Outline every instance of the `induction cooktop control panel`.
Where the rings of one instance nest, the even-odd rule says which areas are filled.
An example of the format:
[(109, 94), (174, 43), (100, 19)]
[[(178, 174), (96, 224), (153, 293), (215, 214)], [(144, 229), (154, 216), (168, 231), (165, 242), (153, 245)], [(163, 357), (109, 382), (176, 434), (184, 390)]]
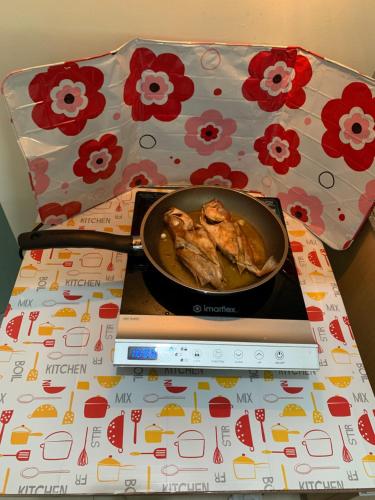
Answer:
[(301, 344), (297, 345), (276, 343), (250, 343), (242, 342), (236, 343), (226, 342), (180, 341), (159, 340), (151, 341), (147, 339), (143, 340), (129, 339), (118, 339), (116, 343), (114, 358), (114, 364), (118, 366), (185, 367), (216, 369), (254, 369), (263, 370), (270, 369), (319, 370), (317, 351), (317, 345)]

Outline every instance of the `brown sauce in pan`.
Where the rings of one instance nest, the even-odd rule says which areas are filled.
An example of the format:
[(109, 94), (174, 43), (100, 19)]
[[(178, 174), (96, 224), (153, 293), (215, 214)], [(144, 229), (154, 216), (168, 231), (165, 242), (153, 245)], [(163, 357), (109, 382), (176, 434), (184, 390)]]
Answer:
[[(173, 240), (166, 225), (164, 232), (166, 238), (160, 238), (159, 249), (159, 253), (162, 264), (166, 271), (182, 282), (193, 287), (200, 287), (193, 276), (183, 264), (177, 259)], [(259, 280), (258, 277), (246, 270), (240, 274), (236, 265), (233, 264), (217, 250), (220, 262), (222, 266), (226, 284), (223, 290), (228, 290), (245, 287)], [(245, 222), (241, 226), (243, 230), (252, 243), (257, 248), (260, 257), (256, 264), (261, 268), (266, 261), (267, 257), (263, 239), (256, 229), (242, 217), (232, 213), (232, 218), (236, 221), (241, 219)], [(200, 214), (200, 210), (187, 213), (195, 223), (199, 223)], [(207, 288), (212, 288), (209, 284)]]

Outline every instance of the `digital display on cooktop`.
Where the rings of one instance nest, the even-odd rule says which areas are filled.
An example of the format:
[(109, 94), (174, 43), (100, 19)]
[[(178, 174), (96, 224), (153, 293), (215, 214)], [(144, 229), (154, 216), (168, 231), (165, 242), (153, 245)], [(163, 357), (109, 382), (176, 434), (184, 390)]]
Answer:
[[(123, 297), (121, 307), (121, 314), (148, 315), (220, 316), (225, 317), (251, 317), (273, 319), (290, 319), (307, 320), (306, 309), (291, 249), (289, 248), (288, 256), (282, 269), (275, 277), (261, 286), (251, 290), (239, 293), (215, 296), (193, 291), (176, 284), (154, 269), (145, 256), (135, 256), (129, 255), (127, 264)], [(165, 194), (164, 192), (138, 191), (135, 200), (131, 234), (139, 235), (142, 220), (148, 208), (159, 198)], [(273, 198), (262, 198), (261, 201), (269, 206), (285, 224), (279, 199)]]
[(157, 352), (155, 347), (141, 346), (130, 346), (132, 347), (128, 347), (128, 359), (131, 360), (152, 361), (157, 360)]

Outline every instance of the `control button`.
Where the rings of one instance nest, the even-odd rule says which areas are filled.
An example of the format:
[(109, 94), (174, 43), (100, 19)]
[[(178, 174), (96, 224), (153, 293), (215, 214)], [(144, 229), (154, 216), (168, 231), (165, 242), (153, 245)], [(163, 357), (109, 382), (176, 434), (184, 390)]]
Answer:
[(284, 352), (280, 350), (279, 350), (275, 352), (275, 357), (277, 360), (281, 360), (284, 359)]
[(215, 349), (213, 352), (213, 356), (217, 359), (218, 359), (222, 358), (223, 354), (223, 351), (220, 349)]
[(193, 352), (194, 359), (195, 358), (200, 358), (202, 353), (201, 352), (200, 350), (195, 349)]
[(262, 360), (264, 357), (264, 352), (260, 350), (256, 350), (254, 354), (254, 357), (258, 360)]
[(235, 359), (239, 360), (243, 358), (243, 351), (239, 349), (237, 349), (234, 351), (234, 355)]

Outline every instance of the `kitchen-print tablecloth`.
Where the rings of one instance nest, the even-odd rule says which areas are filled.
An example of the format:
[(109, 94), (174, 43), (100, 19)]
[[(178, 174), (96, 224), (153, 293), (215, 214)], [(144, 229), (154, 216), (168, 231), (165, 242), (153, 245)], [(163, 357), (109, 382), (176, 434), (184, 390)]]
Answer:
[[(370, 490), (375, 488), (375, 400), (365, 372), (334, 276), (322, 244), (299, 221), (286, 217), (289, 235), (313, 332), (319, 345), (320, 370), (316, 372), (266, 371), (214, 372), (191, 369), (115, 369), (112, 364), (117, 318), (127, 257), (116, 252), (87, 249), (57, 249), (26, 252), (0, 329), (0, 410), (0, 492), (11, 494), (97, 494), (147, 492), (170, 492), (312, 490)], [(70, 228), (88, 228), (123, 234), (129, 232), (135, 189), (63, 223)]]

